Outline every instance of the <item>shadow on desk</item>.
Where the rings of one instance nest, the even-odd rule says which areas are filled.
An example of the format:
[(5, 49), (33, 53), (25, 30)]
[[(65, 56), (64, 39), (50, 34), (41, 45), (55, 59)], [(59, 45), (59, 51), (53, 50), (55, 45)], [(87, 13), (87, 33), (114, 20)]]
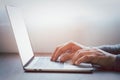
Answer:
[[(106, 79), (111, 80), (119, 80), (120, 78), (120, 72), (109, 71), (101, 70), (97, 70), (92, 73), (86, 73), (88, 74), (82, 73), (64, 73), (58, 72), (60, 73), (56, 72), (58, 73), (50, 72), (24, 72), (23, 68), (22, 67), (22, 63), (21, 65), (20, 59), (17, 53), (0, 53), (0, 80), (56, 80), (54, 79), (61, 80), (83, 80), (81, 79), (86, 80), (108, 80)], [(43, 56), (49, 55), (47, 54), (43, 54)], [(35, 54), (38, 55), (39, 57), (39, 54)]]

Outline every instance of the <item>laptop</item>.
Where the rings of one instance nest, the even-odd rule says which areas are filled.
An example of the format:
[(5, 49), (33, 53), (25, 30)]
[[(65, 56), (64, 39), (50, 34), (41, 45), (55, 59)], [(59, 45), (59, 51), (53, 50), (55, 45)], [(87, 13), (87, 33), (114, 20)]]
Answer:
[(78, 66), (73, 65), (69, 62), (61, 63), (58, 61), (59, 62), (54, 62), (50, 61), (50, 57), (46, 57), (40, 56), (39, 57), (35, 56), (31, 45), (28, 33), (27, 28), (24, 22), (24, 19), (21, 12), (17, 7), (11, 6), (6, 6), (7, 11), (8, 15), (11, 25), (14, 35), (18, 49), (20, 58), (21, 58), (22, 65), (24, 70), (27, 71), (42, 72), (92, 72), (94, 68), (93, 68), (91, 64), (83, 63), (82, 63)]

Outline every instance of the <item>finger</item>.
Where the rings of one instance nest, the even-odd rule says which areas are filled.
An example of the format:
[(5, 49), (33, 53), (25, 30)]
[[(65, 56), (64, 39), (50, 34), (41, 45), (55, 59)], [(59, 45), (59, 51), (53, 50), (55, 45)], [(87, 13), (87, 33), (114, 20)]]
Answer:
[(57, 47), (53, 53), (51, 57), (51, 61), (55, 61), (56, 60), (55, 58), (54, 60), (55, 56), (56, 53), (59, 49), (60, 48), (64, 45), (61, 45)]
[(64, 53), (60, 58), (60, 62), (64, 62), (70, 59), (70, 53)]
[(72, 48), (75, 44), (72, 42), (67, 42), (69, 43), (65, 43), (62, 49), (62, 51), (72, 50)]
[(80, 49), (83, 49), (79, 47), (80, 46), (75, 45), (71, 47), (71, 51), (74, 52), (75, 52)]
[(60, 57), (60, 61), (63, 62), (70, 60), (74, 54), (75, 53), (65, 53)]
[(84, 56), (82, 57), (77, 60), (76, 59), (75, 65), (79, 65), (80, 63), (84, 63), (91, 62), (94, 58), (94, 56), (88, 55), (86, 56)]
[(84, 54), (82, 50), (78, 50), (74, 55), (72, 59), (72, 63), (75, 64), (75, 61), (79, 58), (81, 58)]
[(77, 60), (83, 56), (89, 55), (93, 55), (91, 54), (91, 50), (86, 48), (85, 49), (81, 49), (76, 52), (72, 59), (72, 63), (75, 64), (76, 60)]
[(52, 61), (56, 61), (61, 54), (66, 52), (67, 50), (71, 50), (71, 48), (74, 44), (71, 42), (67, 43), (64, 44), (64, 45), (60, 47), (54, 52), (52, 57)]

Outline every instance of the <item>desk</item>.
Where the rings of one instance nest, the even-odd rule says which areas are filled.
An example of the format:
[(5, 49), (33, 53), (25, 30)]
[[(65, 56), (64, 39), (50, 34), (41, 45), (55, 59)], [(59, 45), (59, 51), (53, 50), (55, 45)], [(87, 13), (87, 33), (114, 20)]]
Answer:
[(120, 72), (104, 71), (96, 71), (92, 73), (84, 74), (86, 73), (36, 73), (24, 72), (24, 71), (21, 64), (20, 59), (18, 55), (19, 54), (11, 53), (0, 53), (0, 80), (120, 80)]

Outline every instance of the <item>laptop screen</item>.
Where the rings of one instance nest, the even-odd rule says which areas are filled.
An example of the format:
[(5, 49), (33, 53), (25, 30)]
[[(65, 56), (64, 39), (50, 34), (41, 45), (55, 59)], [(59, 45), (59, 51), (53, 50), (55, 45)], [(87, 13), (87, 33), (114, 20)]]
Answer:
[(18, 49), (22, 62), (23, 66), (34, 56), (33, 52), (29, 38), (28, 34), (24, 21), (23, 17), (21, 13), (18, 9), (18, 8), (12, 6), (8, 6), (6, 7), (7, 9), (8, 15), (10, 20), (13, 31), (17, 45)]

